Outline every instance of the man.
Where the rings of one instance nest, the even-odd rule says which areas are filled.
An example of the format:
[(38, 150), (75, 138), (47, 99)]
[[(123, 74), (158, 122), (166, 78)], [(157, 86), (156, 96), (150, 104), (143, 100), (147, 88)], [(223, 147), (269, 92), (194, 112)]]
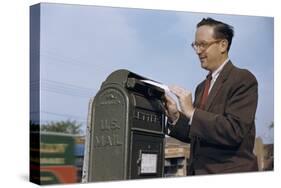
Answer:
[(172, 93), (176, 95), (180, 106), (180, 111), (177, 107), (176, 102), (170, 96), (166, 95), (166, 113), (168, 117), (168, 123), (169, 135), (180, 140), (191, 144), (190, 157), (190, 161), (188, 173), (190, 175), (258, 171), (256, 156), (253, 154), (253, 150), (255, 139), (255, 115), (257, 106), (258, 92), (258, 85), (255, 77), (248, 70), (236, 68), (229, 59), (228, 54), (231, 44), (234, 31), (232, 26), (210, 18), (204, 19), (197, 24), (195, 39), (192, 45), (200, 60), (202, 68), (209, 71), (207, 78), (197, 86), (195, 93), (195, 99), (192, 105), (192, 96), (190, 92), (178, 86), (171, 86), (170, 89)]

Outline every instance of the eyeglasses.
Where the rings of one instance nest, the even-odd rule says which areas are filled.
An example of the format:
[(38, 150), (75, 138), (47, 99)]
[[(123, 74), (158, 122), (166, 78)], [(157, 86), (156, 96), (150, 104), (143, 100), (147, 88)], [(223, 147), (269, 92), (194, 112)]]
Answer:
[(199, 51), (204, 51), (206, 50), (212, 45), (221, 41), (222, 40), (214, 40), (216, 41), (208, 42), (202, 42), (200, 43), (194, 42), (191, 44), (192, 48), (196, 51), (201, 50)]

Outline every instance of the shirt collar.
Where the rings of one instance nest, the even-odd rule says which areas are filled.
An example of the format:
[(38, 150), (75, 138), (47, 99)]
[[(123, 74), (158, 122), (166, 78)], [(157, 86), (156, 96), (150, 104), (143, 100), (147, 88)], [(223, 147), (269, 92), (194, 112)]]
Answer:
[(212, 74), (212, 78), (216, 78), (222, 70), (223, 68), (229, 60), (229, 58), (228, 58), (220, 65), (221, 66), (217, 68)]

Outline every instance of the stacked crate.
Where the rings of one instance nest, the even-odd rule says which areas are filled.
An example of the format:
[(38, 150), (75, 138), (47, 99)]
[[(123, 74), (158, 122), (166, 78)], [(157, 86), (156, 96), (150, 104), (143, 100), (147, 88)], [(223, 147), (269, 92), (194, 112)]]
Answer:
[(187, 174), (188, 163), (189, 155), (189, 144), (184, 143), (170, 137), (167, 137), (166, 139), (165, 150), (165, 177), (171, 177), (182, 176), (186, 176)]

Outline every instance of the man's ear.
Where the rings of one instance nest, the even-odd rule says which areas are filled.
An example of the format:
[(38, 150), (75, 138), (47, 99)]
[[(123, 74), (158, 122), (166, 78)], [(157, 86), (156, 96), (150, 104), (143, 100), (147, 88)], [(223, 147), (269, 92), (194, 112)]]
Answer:
[(221, 53), (223, 53), (227, 52), (228, 45), (229, 45), (227, 40), (225, 39), (223, 39), (220, 44), (220, 49)]

